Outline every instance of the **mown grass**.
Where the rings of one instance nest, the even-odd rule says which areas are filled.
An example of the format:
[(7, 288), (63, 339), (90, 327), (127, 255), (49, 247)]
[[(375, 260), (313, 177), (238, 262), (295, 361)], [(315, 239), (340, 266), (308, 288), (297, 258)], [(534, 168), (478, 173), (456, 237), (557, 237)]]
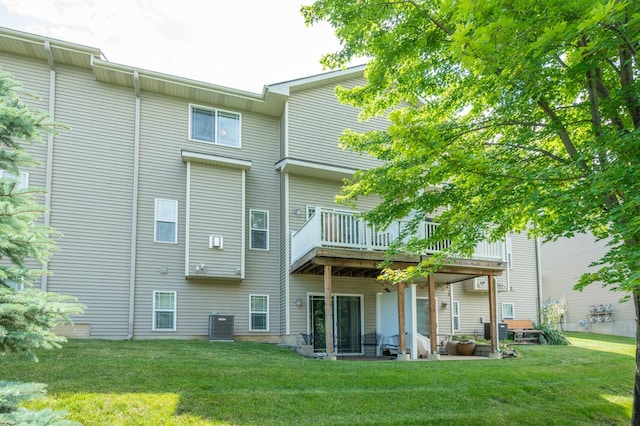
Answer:
[(40, 363), (14, 356), (5, 356), (0, 365), (0, 379), (48, 383), (49, 396), (31, 405), (68, 411), (69, 418), (87, 425), (246, 425), (418, 424), (477, 425), (596, 425), (630, 424), (636, 346), (633, 339), (598, 335), (571, 334), (571, 346), (519, 346), (520, 357), (514, 359), (461, 361), (417, 362), (326, 361), (303, 358), (285, 348), (248, 342), (218, 343), (198, 341), (116, 341), (72, 340), (60, 350), (39, 353)]

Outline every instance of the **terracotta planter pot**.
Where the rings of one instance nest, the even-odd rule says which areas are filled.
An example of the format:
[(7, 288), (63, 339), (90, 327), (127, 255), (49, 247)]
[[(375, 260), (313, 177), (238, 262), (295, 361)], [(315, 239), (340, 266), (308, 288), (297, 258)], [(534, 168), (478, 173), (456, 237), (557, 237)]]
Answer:
[(469, 356), (474, 354), (476, 344), (474, 343), (476, 342), (458, 342), (457, 346), (456, 350), (457, 348), (458, 355)]
[(458, 355), (457, 344), (460, 342), (456, 341), (449, 341), (447, 344), (447, 353), (450, 355)]

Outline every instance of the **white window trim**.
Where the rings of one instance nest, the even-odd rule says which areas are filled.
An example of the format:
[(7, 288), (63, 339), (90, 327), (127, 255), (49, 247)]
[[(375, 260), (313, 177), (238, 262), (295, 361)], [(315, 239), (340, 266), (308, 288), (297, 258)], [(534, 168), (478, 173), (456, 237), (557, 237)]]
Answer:
[[(178, 210), (179, 206), (177, 200), (164, 199), (160, 198), (155, 198), (154, 203), (154, 242), (161, 244), (177, 244), (178, 240)], [(169, 202), (174, 203), (175, 207), (175, 217), (173, 221), (175, 226), (174, 241), (159, 241), (157, 233), (157, 223), (159, 220), (158, 216), (159, 210), (158, 206), (159, 202)], [(162, 220), (162, 222), (169, 222), (171, 221)]]
[[(515, 310), (515, 304), (510, 302), (504, 302), (506, 303), (502, 303), (501, 306), (502, 320), (512, 320), (516, 319)], [(505, 311), (505, 306), (507, 305), (511, 305), (511, 307), (512, 317), (506, 317), (506, 319), (504, 315)]]
[[(453, 331), (460, 331), (461, 318), (460, 313), (460, 308), (459, 301), (453, 301), (452, 304), (452, 327)], [(455, 324), (455, 318), (459, 319), (458, 320), (458, 326), (456, 329)]]
[[(242, 144), (242, 114), (234, 111), (219, 109), (201, 105), (197, 104), (189, 104), (188, 131), (188, 140), (193, 142), (204, 143), (227, 147), (232, 148), (241, 148)], [(214, 132), (215, 141), (209, 141), (198, 139), (192, 138), (192, 124), (193, 110), (194, 108), (213, 112), (217, 115), (219, 113), (224, 113), (233, 114), (238, 116), (238, 127), (239, 131), (238, 136), (237, 145), (231, 145), (224, 143), (220, 143), (217, 139), (217, 134), (218, 133)]]
[[(269, 314), (270, 308), (270, 300), (269, 295), (263, 294), (249, 294), (249, 331), (256, 332), (269, 332), (270, 328)], [(254, 313), (259, 314), (266, 314), (266, 329), (254, 329), (252, 326), (252, 316)], [(252, 311), (252, 301), (253, 297), (266, 297), (266, 304), (267, 308), (266, 312), (262, 311)]]
[[(177, 291), (153, 291), (153, 297), (152, 304), (153, 308), (152, 321), (152, 331), (164, 332), (167, 331), (167, 332), (176, 331), (177, 327)], [(160, 293), (169, 293), (173, 294), (174, 306), (172, 310), (166, 309), (156, 309), (156, 295)], [(167, 328), (156, 328), (156, 312), (173, 312), (173, 323), (171, 329)]]
[[(270, 230), (269, 232), (270, 224), (269, 210), (253, 209), (249, 209), (249, 249), (254, 250), (265, 251), (269, 251), (270, 246), (269, 242), (270, 238)], [(254, 212), (266, 213), (266, 229), (256, 228), (252, 228), (252, 216)], [(253, 243), (252, 232), (255, 231), (266, 232), (266, 248), (258, 247), (253, 247), (252, 241)]]
[(513, 258), (512, 241), (511, 237), (506, 237), (505, 245), (506, 255), (506, 260), (508, 269), (512, 269), (513, 267)]
[(29, 172), (21, 172), (19, 178), (5, 170), (0, 169), (0, 178), (5, 179), (9, 179), (14, 178), (19, 181), (15, 189), (27, 189), (29, 186)]

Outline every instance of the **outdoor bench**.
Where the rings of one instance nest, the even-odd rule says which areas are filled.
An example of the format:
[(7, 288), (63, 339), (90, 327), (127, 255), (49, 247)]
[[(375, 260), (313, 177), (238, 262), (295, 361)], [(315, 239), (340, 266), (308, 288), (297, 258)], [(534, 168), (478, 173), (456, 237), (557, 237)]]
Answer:
[(540, 343), (540, 334), (543, 332), (534, 328), (532, 320), (503, 320), (507, 325), (507, 331), (513, 333), (513, 339), (514, 343)]

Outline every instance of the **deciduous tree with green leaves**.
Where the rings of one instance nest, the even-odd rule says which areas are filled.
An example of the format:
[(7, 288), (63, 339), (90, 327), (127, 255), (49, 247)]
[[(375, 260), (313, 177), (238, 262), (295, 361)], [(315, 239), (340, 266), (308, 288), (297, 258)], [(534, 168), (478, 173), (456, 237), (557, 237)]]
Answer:
[[(387, 130), (362, 134), (346, 131), (341, 139), (344, 148), (367, 153), (385, 161), (380, 167), (358, 173), (343, 189), (342, 200), (348, 202), (373, 193), (380, 195), (382, 203), (365, 217), (380, 226), (415, 212), (416, 221), (442, 206), (449, 206), (439, 217), (440, 226), (434, 238), (452, 241), (448, 254), (469, 254), (480, 239), (500, 240), (508, 232), (527, 232), (530, 236), (551, 240), (588, 231), (609, 242), (607, 255), (595, 263), (596, 271), (582, 276), (576, 289), (597, 281), (628, 294), (640, 315), (640, 97), (638, 50), (640, 42), (640, 2), (631, 0), (521, 0), (397, 0), (320, 0), (301, 9), (308, 25), (324, 20), (332, 25), (342, 44), (340, 50), (322, 57), (326, 67), (340, 67), (359, 57), (368, 58), (365, 86), (350, 90), (338, 89), (339, 99), (363, 109), (363, 118), (388, 113), (390, 124)], [(640, 350), (636, 353), (633, 424), (640, 424)], [(418, 250), (431, 242), (412, 240), (409, 247)], [(429, 264), (408, 272), (424, 273), (438, 265)]]
[[(54, 230), (41, 224), (40, 220), (44, 212), (44, 207), (38, 204), (36, 198), (43, 190), (25, 186), (20, 176), (25, 167), (38, 164), (23, 148), (24, 142), (41, 141), (41, 133), (53, 132), (57, 125), (44, 114), (30, 108), (19, 98), (20, 86), (7, 75), (0, 73), (0, 331), (0, 357), (13, 353), (29, 354), (35, 358), (34, 350), (59, 347), (65, 339), (52, 333), (53, 328), (59, 324), (70, 323), (70, 316), (83, 313), (83, 307), (72, 297), (34, 289), (33, 285), (44, 272), (42, 266), (49, 258), (55, 247), (52, 238), (55, 234)], [(32, 383), (0, 382), (0, 424), (71, 424), (58, 414), (49, 410), (31, 411), (19, 407), (19, 402), (44, 394), (44, 385)]]

